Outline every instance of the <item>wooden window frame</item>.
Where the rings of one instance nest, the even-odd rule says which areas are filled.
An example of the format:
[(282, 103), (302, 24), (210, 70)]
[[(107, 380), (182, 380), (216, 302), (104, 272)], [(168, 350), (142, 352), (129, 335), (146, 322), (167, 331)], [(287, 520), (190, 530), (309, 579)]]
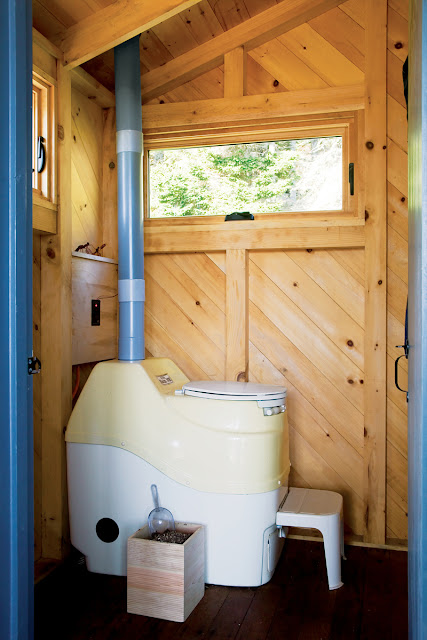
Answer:
[[(258, 221), (282, 221), (299, 226), (302, 222), (308, 226), (318, 221), (329, 221), (335, 225), (350, 223), (356, 219), (360, 225), (364, 222), (363, 181), (363, 172), (361, 158), (361, 137), (363, 133), (363, 112), (358, 111), (289, 118), (278, 118), (241, 124), (229, 123), (222, 125), (188, 125), (176, 126), (166, 129), (144, 130), (143, 174), (144, 178), (144, 207), (145, 223), (150, 227), (169, 225), (184, 225), (219, 224), (224, 221), (224, 215), (159, 218), (148, 218), (148, 151), (165, 148), (182, 148), (274, 140), (307, 138), (340, 135), (343, 141), (342, 157), (343, 161), (343, 205), (341, 210), (262, 213), (254, 213)], [(349, 162), (354, 162), (355, 186), (354, 195), (350, 196), (348, 177)]]
[[(57, 177), (56, 162), (56, 95), (54, 83), (49, 81), (33, 70), (33, 111), (33, 122), (37, 128), (34, 134), (32, 156), (33, 160), (35, 176), (33, 174), (33, 201), (43, 206), (56, 205), (56, 181)], [(46, 165), (45, 169), (41, 174), (37, 173), (37, 142), (38, 136), (42, 136), (45, 140), (46, 160)]]

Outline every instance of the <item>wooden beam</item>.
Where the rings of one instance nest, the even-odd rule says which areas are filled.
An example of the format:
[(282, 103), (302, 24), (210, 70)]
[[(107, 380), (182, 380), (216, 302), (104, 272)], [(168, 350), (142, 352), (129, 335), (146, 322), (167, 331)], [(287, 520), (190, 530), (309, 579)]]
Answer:
[(226, 363), (225, 380), (242, 382), (247, 381), (248, 375), (249, 347), (249, 333), (248, 252), (243, 249), (232, 249), (226, 251)]
[(242, 47), (248, 51), (304, 23), (341, 4), (343, 0), (285, 0), (250, 19), (161, 66), (143, 75), (141, 79), (143, 100), (148, 101), (173, 89), (222, 64), (224, 58), (224, 54), (238, 47)]
[(359, 110), (365, 108), (363, 84), (344, 87), (330, 87), (321, 89), (294, 91), (277, 94), (267, 94), (234, 98), (212, 99), (181, 103), (171, 103), (155, 105), (146, 105), (142, 111), (142, 122), (144, 133), (152, 129), (170, 126), (208, 124), (238, 122), (252, 120), (256, 118), (260, 121), (264, 118), (281, 117)]
[(168, 225), (152, 225), (148, 221), (145, 225), (145, 232), (144, 249), (146, 253), (204, 252), (243, 249), (284, 249), (307, 248), (329, 248), (360, 247), (364, 246), (364, 226), (356, 224), (356, 219), (353, 226), (333, 226), (289, 227), (282, 225), (278, 222), (269, 225), (261, 219), (252, 221), (250, 226), (244, 222), (226, 222), (210, 224), (179, 225), (170, 220)]
[(56, 207), (48, 207), (41, 205), (36, 202), (33, 202), (33, 232), (40, 234), (57, 234), (57, 212)]
[(48, 53), (55, 58), (61, 60), (63, 55), (61, 50), (54, 44), (39, 32), (33, 27), (32, 30), (32, 35), (33, 45), (36, 45)]
[(41, 350), (42, 372), (41, 376), (42, 394), (42, 510), (43, 521), (42, 542), (42, 557), (60, 559), (64, 552), (64, 541), (68, 534), (64, 430), (71, 412), (72, 371), (71, 358), (71, 186), (71, 75), (58, 63), (58, 122), (61, 133), (58, 143), (58, 231), (56, 235), (41, 237)]
[(242, 47), (238, 47), (224, 55), (224, 98), (237, 98), (245, 95), (246, 91), (246, 53)]
[(97, 11), (66, 30), (59, 38), (57, 43), (64, 53), (64, 64), (69, 70), (134, 37), (198, 3), (201, 0), (158, 0), (154, 2), (148, 2), (144, 0), (118, 0), (102, 9)]
[(387, 272), (387, 224), (386, 105), (387, 20), (387, 0), (366, 0), (366, 77), (365, 143), (366, 231), (365, 260), (365, 385), (364, 472), (364, 541), (384, 545), (386, 532), (385, 517), (386, 467), (386, 348), (387, 324), (386, 306)]
[(99, 106), (102, 108), (108, 108), (115, 107), (115, 95), (106, 88), (83, 69), (81, 68), (72, 69), (71, 76), (71, 80), (72, 86), (89, 99), (94, 101)]

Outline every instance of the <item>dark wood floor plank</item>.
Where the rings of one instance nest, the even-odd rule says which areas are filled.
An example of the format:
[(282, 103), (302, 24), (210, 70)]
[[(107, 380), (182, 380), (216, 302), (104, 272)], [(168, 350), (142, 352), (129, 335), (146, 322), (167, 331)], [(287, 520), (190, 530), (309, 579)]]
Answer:
[(372, 637), (372, 633), (383, 640), (387, 640), (391, 639), (392, 631), (392, 620), (390, 607), (391, 603), (392, 576), (390, 560), (390, 552), (376, 549), (371, 549), (369, 554), (366, 559), (366, 568), (364, 588), (360, 640), (366, 640)]
[(187, 638), (201, 638), (206, 637), (212, 625), (214, 619), (215, 619), (229, 594), (230, 588), (214, 585), (206, 585), (205, 596), (183, 625), (182, 633), (180, 637)]
[(309, 591), (321, 580), (321, 569), (323, 549), (319, 543), (314, 543), (309, 546), (296, 540), (286, 540), (285, 548), (275, 574), (272, 581), (273, 584), (281, 584), (282, 594), (267, 636), (267, 640), (282, 640), (286, 638), (296, 640), (299, 636), (304, 617), (306, 614)]
[(222, 606), (212, 622), (211, 628), (204, 637), (211, 639), (232, 640), (236, 637), (255, 595), (255, 589), (234, 587), (236, 588), (229, 589), (229, 592)]
[(359, 640), (360, 636), (361, 617), (363, 602), (363, 593), (365, 577), (365, 559), (367, 555), (364, 549), (357, 547), (348, 547), (346, 550), (347, 559), (342, 561), (342, 579), (344, 583), (343, 587), (336, 591), (336, 596), (334, 610), (332, 614), (332, 621), (330, 635), (330, 640), (342, 640), (344, 637), (347, 640)]
[(408, 557), (406, 552), (397, 552), (391, 555), (394, 569), (392, 579), (391, 611), (392, 619), (392, 640), (405, 640), (408, 636), (408, 600), (402, 598), (402, 592), (407, 594), (408, 590), (408, 576), (407, 572), (408, 568)]
[(264, 585), (257, 590), (248, 611), (236, 637), (236, 640), (266, 640), (271, 624), (280, 601), (283, 596), (283, 588), (276, 586)]
[(176, 623), (126, 613), (126, 578), (87, 573), (83, 565), (71, 561), (59, 568), (38, 584), (35, 589), (35, 640), (146, 640), (344, 640), (407, 640), (407, 553), (352, 547), (346, 549), (348, 560), (342, 563), (343, 588), (330, 592), (328, 588), (323, 547), (323, 543), (287, 540), (280, 562), (270, 583), (257, 588), (237, 588), (208, 585), (202, 600), (184, 624)]
[(306, 590), (306, 598), (305, 609), (308, 615), (303, 616), (297, 640), (325, 640), (329, 639), (333, 617), (332, 616), (337, 593), (336, 589), (330, 592), (327, 580), (321, 571), (319, 565), (319, 574), (317, 580), (313, 580), (311, 585)]

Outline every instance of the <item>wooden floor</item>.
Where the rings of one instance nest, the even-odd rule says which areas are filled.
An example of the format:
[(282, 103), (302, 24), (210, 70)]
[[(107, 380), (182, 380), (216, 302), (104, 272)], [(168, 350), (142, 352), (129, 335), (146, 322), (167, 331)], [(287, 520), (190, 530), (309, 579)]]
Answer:
[(128, 640), (210, 639), (265, 640), (349, 640), (353, 639), (400, 640), (407, 638), (407, 554), (403, 552), (350, 547), (346, 548), (347, 560), (343, 562), (343, 588), (333, 591), (328, 591), (322, 543), (287, 539), (282, 557), (271, 582), (259, 588), (233, 588), (207, 585), (204, 598), (185, 623), (174, 623), (126, 613), (126, 579), (122, 578), (88, 573), (83, 565), (72, 561), (58, 569), (38, 584), (35, 590), (36, 624), (35, 639)]

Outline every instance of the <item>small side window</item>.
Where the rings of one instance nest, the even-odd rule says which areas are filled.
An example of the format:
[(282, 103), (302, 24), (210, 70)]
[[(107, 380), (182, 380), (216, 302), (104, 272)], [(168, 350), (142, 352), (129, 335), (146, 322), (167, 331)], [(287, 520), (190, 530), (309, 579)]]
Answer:
[(33, 191), (43, 198), (54, 203), (55, 197), (56, 160), (55, 145), (55, 103), (54, 86), (37, 74), (33, 72), (32, 105), (32, 183)]

